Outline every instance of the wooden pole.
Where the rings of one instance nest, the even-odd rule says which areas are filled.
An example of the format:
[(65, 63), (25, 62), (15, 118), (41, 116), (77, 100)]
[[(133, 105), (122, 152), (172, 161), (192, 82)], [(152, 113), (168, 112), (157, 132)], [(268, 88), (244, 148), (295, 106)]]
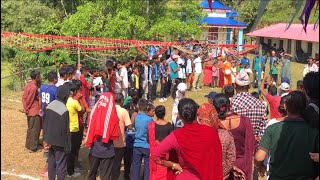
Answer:
[(21, 56), (23, 55), (19, 56), (18, 55), (18, 60), (19, 74), (20, 82), (21, 90), (23, 90), (23, 80), (21, 66)]
[(80, 72), (80, 41), (79, 32), (78, 34), (78, 64), (77, 68)]
[(58, 72), (58, 68), (56, 62), (56, 53), (54, 53), (54, 64), (56, 72), (57, 73)]

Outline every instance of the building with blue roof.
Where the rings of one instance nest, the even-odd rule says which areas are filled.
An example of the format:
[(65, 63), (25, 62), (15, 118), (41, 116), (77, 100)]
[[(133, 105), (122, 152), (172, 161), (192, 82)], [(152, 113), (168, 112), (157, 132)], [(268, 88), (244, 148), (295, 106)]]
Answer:
[[(243, 29), (247, 27), (247, 24), (244, 23), (233, 18), (239, 17), (239, 13), (225, 5), (218, 0), (213, 0), (212, 5), (212, 11), (209, 7), (208, 0), (203, 0), (198, 6), (202, 7), (204, 12), (208, 13), (208, 16), (201, 19), (198, 24), (202, 24), (203, 31), (199, 39), (202, 41), (206, 41), (210, 43), (219, 44), (236, 44), (240, 45), (243, 44)], [(235, 34), (237, 34), (237, 42), (232, 41)], [(242, 50), (242, 46), (238, 46), (238, 50)]]

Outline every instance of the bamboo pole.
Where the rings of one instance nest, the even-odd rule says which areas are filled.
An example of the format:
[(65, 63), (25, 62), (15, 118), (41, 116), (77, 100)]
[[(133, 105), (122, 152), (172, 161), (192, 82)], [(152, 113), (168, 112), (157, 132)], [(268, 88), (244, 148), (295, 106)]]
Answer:
[(80, 37), (78, 32), (78, 66), (77, 68), (80, 72)]
[(56, 53), (54, 53), (54, 64), (56, 72), (57, 73), (58, 72), (58, 68), (56, 62)]

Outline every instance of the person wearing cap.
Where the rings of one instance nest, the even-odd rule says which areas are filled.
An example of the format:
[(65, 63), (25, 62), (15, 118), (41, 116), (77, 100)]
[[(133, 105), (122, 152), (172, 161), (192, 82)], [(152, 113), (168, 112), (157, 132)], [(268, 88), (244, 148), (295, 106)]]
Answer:
[(180, 118), (179, 120), (178, 113), (178, 105), (180, 100), (185, 97), (186, 89), (187, 89), (187, 85), (184, 83), (180, 81), (182, 80), (177, 80), (177, 85), (174, 86), (173, 90), (172, 97), (174, 100), (172, 111), (172, 123), (175, 129), (176, 128), (181, 128), (183, 125), (183, 123)]
[(279, 96), (281, 96), (282, 97), (288, 94), (289, 94), (290, 89), (290, 85), (288, 83), (284, 82), (283, 83), (282, 82), (280, 86), (279, 89), (280, 87)]
[(283, 78), (288, 78), (290, 82), (291, 78), (291, 61), (289, 57), (290, 55), (285, 53), (281, 53), (282, 58), (281, 59), (282, 64), (280, 76), (281, 78), (281, 82)]
[(217, 94), (217, 93), (213, 91), (208, 94), (203, 97), (207, 97), (208, 99), (208, 103), (213, 104), (213, 100), (214, 98)]
[(199, 54), (197, 58), (193, 61), (194, 77), (194, 78), (192, 86), (192, 91), (202, 90), (200, 88), (200, 77), (202, 73), (202, 59), (200, 59), (204, 56), (201, 54)]
[(250, 83), (250, 79), (247, 73), (243, 71), (242, 71), (237, 75), (236, 80), (236, 94), (233, 98), (231, 103), (232, 107), (231, 111), (240, 115), (248, 117), (251, 121), (254, 129), (254, 134), (257, 141), (259, 141), (264, 132), (266, 126), (267, 120), (267, 108), (263, 103), (261, 100), (257, 99), (254, 97), (249, 93)]

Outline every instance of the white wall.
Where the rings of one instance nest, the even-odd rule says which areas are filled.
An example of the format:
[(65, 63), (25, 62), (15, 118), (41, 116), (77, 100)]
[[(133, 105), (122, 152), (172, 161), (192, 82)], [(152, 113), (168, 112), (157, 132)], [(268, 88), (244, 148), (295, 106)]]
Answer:
[(226, 17), (226, 12), (225, 12), (211, 11), (213, 12), (208, 12), (208, 17)]
[(226, 28), (218, 28), (218, 44), (225, 44), (226, 43), (227, 33), (226, 34), (227, 30)]
[(316, 56), (315, 55), (315, 53), (319, 53), (319, 42), (312, 42), (312, 57)]

